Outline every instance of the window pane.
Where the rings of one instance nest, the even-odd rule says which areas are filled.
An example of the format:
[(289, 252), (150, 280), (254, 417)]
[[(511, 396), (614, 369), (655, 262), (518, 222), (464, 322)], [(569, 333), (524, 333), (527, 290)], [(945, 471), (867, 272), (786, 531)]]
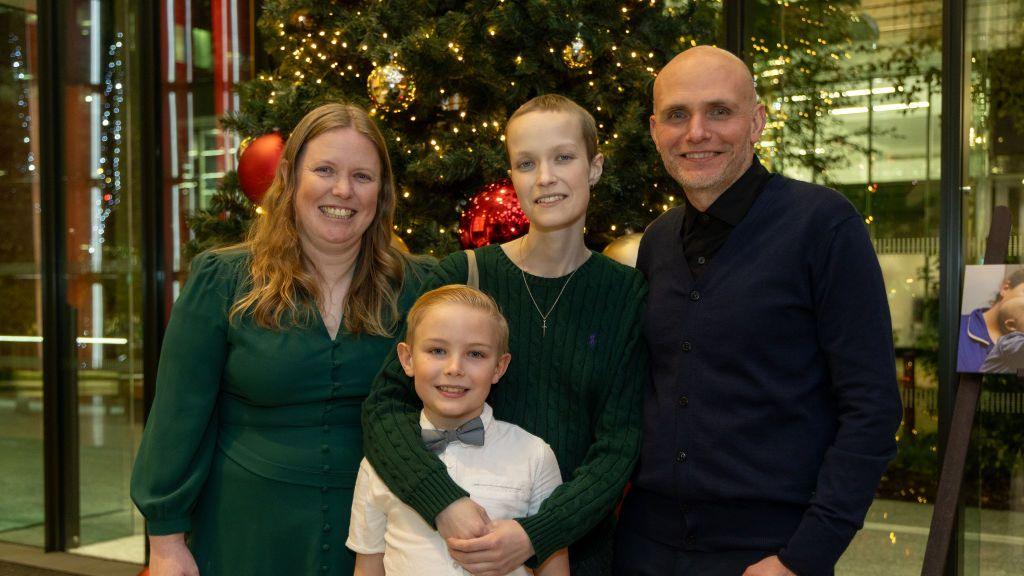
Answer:
[(0, 540), (39, 546), (44, 544), (42, 374), (42, 331), (40, 216), (40, 192), (36, 161), (38, 150), (36, 118), (38, 114), (36, 20), (35, 10), (0, 5), (0, 197), (4, 200), (0, 215), (0, 300), (4, 307), (0, 320)]
[(759, 155), (772, 169), (785, 175), (828, 185), (842, 192), (861, 213), (876, 249), (888, 292), (895, 340), (897, 368), (905, 406), (903, 424), (898, 435), (900, 452), (883, 479), (865, 524), (836, 568), (839, 575), (919, 575), (930, 522), (938, 465), (935, 455), (937, 421), (935, 360), (937, 353), (938, 318), (939, 132), (942, 1), (938, 0), (866, 0), (862, 2), (757, 2), (748, 11), (746, 53), (751, 57), (760, 95), (769, 110), (769, 123), (759, 147)]
[(131, 6), (125, 1), (71, 0), (65, 7), (66, 53), (61, 60), (65, 105), (64, 148), (66, 236), (66, 276), (68, 304), (74, 309), (78, 408), (79, 470), (79, 524), (71, 527), (69, 547), (79, 553), (139, 562), (144, 559), (143, 526), (129, 498), (129, 480), (135, 451), (141, 432), (141, 268), (140, 264), (141, 220), (137, 163), (141, 151), (136, 148), (138, 139), (129, 136), (141, 130), (138, 101), (139, 67)]
[[(964, 229), (965, 261), (969, 264), (981, 264), (993, 207), (1006, 206), (1010, 208), (1012, 228), (1009, 262), (1021, 263), (1020, 236), (1024, 222), (1024, 71), (1024, 0), (972, 0), (967, 2), (964, 66), (972, 90), (965, 105), (966, 134), (964, 188)], [(965, 543), (965, 574), (1017, 574), (1024, 563), (1024, 387), (1020, 379), (986, 377), (975, 423), (965, 479), (966, 528)]]

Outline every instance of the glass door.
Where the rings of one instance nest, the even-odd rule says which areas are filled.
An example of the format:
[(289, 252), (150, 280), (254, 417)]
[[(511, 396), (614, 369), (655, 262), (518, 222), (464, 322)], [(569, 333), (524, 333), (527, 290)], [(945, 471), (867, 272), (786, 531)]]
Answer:
[(61, 61), (63, 82), (64, 139), (65, 282), (74, 340), (74, 379), (78, 425), (78, 523), (69, 528), (67, 547), (73, 552), (136, 562), (144, 561), (143, 524), (129, 497), (130, 474), (142, 427), (141, 268), (140, 154), (153, 153), (138, 149), (138, 135), (144, 128), (139, 93), (141, 66), (137, 55), (138, 43), (153, 41), (135, 30), (134, 3), (125, 1), (69, 0), (64, 7), (65, 54)]
[(22, 2), (20, 7), (0, 3), (0, 195), (3, 205), (0, 216), (0, 300), (4, 307), (0, 320), (0, 540), (36, 546), (44, 545), (44, 482), (42, 344), (42, 326), (40, 216), (40, 185), (36, 163), (38, 155), (37, 128), (34, 121), (38, 116), (36, 13)]

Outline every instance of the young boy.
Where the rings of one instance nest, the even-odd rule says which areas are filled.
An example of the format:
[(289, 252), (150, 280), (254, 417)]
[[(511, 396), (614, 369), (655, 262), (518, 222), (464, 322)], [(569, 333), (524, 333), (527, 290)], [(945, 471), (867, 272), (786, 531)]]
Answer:
[(1024, 369), (1024, 328), (1024, 296), (1004, 301), (999, 308), (997, 319), (1003, 334), (996, 342), (982, 364), (980, 370), (984, 373), (1015, 373), (1019, 370)]
[[(485, 402), (492, 386), (503, 376), (511, 357), (508, 351), (508, 324), (493, 299), (476, 289), (461, 285), (447, 285), (421, 295), (409, 312), (406, 339), (396, 347), (404, 372), (414, 380), (415, 390), (423, 404), (420, 420), (425, 447), (439, 454), (453, 480), (470, 493), (472, 499), (484, 507), (492, 520), (524, 517), (536, 513), (544, 500), (562, 482), (554, 453), (543, 440), (514, 425), (493, 419), (491, 408)], [(444, 575), (465, 573), (449, 556), (445, 541), (417, 512), (393, 495), (365, 458), (361, 464), (355, 489), (347, 547), (357, 553), (356, 576)], [(568, 575), (568, 552), (562, 549), (538, 568), (536, 574), (544, 576)], [(526, 575), (526, 568), (520, 567), (511, 574)]]

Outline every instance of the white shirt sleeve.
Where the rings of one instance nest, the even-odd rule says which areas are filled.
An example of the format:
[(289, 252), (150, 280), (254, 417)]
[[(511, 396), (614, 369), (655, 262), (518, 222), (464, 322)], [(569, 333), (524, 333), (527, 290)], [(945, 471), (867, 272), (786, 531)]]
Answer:
[(364, 458), (361, 463), (356, 482), (352, 504), (350, 527), (346, 546), (357, 553), (364, 554), (384, 553), (385, 549), (385, 535), (387, 524), (387, 516), (383, 506), (383, 492), (384, 484), (368, 461)]
[(559, 467), (555, 454), (548, 444), (541, 441), (543, 449), (537, 465), (535, 469), (529, 505), (529, 515), (533, 515), (538, 512), (542, 504), (562, 482)]

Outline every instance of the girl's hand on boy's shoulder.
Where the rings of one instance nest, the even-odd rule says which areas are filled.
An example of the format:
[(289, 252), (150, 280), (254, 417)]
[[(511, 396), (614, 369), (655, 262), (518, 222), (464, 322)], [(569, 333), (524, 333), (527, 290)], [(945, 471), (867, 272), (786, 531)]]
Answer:
[(484, 536), (468, 540), (452, 538), (446, 540), (452, 558), (474, 576), (502, 576), (521, 566), (535, 553), (529, 538), (522, 526), (514, 520), (498, 520), (490, 525), (491, 532)]

